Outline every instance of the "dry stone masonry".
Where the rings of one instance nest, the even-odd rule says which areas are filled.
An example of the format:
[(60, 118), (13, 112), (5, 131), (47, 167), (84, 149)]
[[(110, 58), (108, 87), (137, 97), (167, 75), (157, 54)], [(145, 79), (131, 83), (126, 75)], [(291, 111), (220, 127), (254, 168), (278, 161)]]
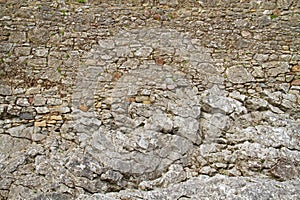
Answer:
[(76, 0), (34, 1), (0, 0), (0, 199), (76, 199), (80, 200), (149, 199), (299, 199), (300, 193), (300, 4), (298, 0), (218, 0), (210, 1), (178, 0), (82, 1)]

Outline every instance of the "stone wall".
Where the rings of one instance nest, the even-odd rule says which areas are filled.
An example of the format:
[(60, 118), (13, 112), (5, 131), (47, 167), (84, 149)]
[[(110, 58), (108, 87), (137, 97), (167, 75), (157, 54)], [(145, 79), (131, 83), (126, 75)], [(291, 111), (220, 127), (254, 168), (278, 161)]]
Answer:
[(219, 0), (205, 1), (181, 0), (79, 1), (75, 0), (33, 1), (0, 0), (0, 181), (0, 199), (189, 199), (221, 198), (278, 199), (295, 199), (299, 196), (300, 144), (300, 3), (296, 0)]

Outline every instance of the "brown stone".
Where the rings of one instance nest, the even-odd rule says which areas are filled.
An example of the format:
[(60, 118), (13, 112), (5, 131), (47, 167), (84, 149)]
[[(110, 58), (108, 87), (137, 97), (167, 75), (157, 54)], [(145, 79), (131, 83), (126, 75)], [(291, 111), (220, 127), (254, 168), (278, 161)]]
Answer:
[(46, 121), (43, 121), (39, 122), (34, 122), (34, 126), (37, 127), (46, 127)]
[(113, 75), (114, 79), (119, 79), (121, 76), (122, 75), (118, 72), (115, 72)]
[(87, 112), (88, 110), (88, 109), (87, 105), (81, 104), (79, 107), (80, 110), (84, 112)]
[(147, 100), (145, 101), (142, 102), (142, 103), (147, 105), (151, 104), (151, 101)]
[(292, 67), (292, 72), (300, 72), (300, 66), (298, 65), (296, 65)]
[(163, 65), (165, 63), (163, 59), (161, 58), (156, 58), (155, 61), (156, 64), (159, 65)]
[(300, 79), (295, 79), (297, 80), (293, 80), (291, 84), (291, 85), (296, 86), (300, 86)]
[(159, 14), (155, 14), (153, 17), (154, 20), (156, 20), (160, 21), (161, 20), (161, 16)]
[(54, 120), (58, 121), (63, 120), (62, 116), (58, 115), (60, 116), (52, 116), (51, 115), (50, 120)]
[(129, 99), (128, 97), (128, 102), (135, 102), (135, 98), (134, 97), (130, 97)]

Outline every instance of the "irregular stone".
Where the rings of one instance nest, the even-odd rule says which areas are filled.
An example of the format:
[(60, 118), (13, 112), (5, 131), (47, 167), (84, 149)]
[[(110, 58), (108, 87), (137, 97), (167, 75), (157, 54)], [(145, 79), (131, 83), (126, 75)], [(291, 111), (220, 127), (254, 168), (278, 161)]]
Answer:
[(266, 69), (267, 70), (267, 74), (270, 78), (270, 76), (273, 77), (277, 76), (277, 75), (286, 73), (290, 71), (290, 68), (288, 62), (280, 62), (272, 61), (274, 62), (263, 63), (262, 65), (263, 69)]
[(3, 113), (4, 115), (4, 113), (7, 109), (7, 105), (0, 104), (0, 117)]
[[(34, 133), (33, 135), (32, 133), (31, 139), (36, 142), (38, 142), (44, 140), (47, 136), (48, 135), (38, 133)], [(35, 126), (38, 127), (44, 127), (42, 126)]]
[(173, 127), (173, 123), (171, 119), (169, 118), (164, 114), (153, 114), (153, 116), (148, 119), (150, 120), (147, 120), (145, 126), (143, 126), (147, 129), (158, 131), (161, 131), (167, 133), (172, 131)]
[(255, 54), (254, 59), (260, 62), (264, 62), (268, 60), (269, 56), (268, 54)]
[(135, 56), (146, 58), (150, 56), (153, 50), (151, 47), (143, 47), (141, 48), (134, 53)]
[(113, 49), (115, 46), (115, 44), (113, 40), (99, 40), (98, 43), (99, 44), (101, 48), (108, 49)]
[(46, 127), (47, 123), (46, 125), (46, 121), (39, 121), (41, 122), (36, 121), (35, 123), (34, 121), (34, 126), (37, 127)]
[(47, 101), (47, 105), (56, 106), (61, 105), (62, 104), (62, 100), (57, 98), (48, 98)]
[(244, 83), (253, 81), (254, 79), (250, 73), (243, 67), (239, 66), (231, 66), (233, 67), (229, 67), (226, 71), (226, 74), (229, 81), (233, 83)]
[(39, 78), (49, 80), (51, 82), (59, 82), (61, 80), (62, 76), (61, 72), (59, 67), (52, 68), (52, 67), (50, 68), (46, 68), (48, 69), (44, 72), (43, 73), (41, 77)]
[(22, 138), (26, 138), (30, 139), (31, 137), (32, 132), (33, 134), (33, 127), (27, 127), (27, 129), (25, 125), (19, 125), (21, 126), (14, 127), (7, 130), (7, 134), (8, 133), (12, 136)]
[(1, 42), (3, 43), (0, 43), (2, 48), (0, 48), (0, 52), (2, 53), (6, 53), (10, 51), (11, 51), (11, 50), (13, 46), (13, 44), (11, 43), (5, 42), (6, 43)]
[(37, 195), (33, 195), (35, 196), (31, 199), (34, 200), (48, 199), (57, 200), (68, 200), (72, 198), (71, 195), (66, 194), (62, 193), (52, 192), (54, 193), (48, 193)]
[(257, 110), (266, 110), (268, 107), (268, 102), (266, 100), (258, 98), (248, 98), (246, 102), (246, 106), (248, 110), (252, 111)]
[(52, 112), (58, 112), (62, 114), (68, 113), (72, 110), (67, 106), (55, 106), (57, 107), (53, 107), (49, 109), (51, 113)]
[(118, 172), (110, 170), (107, 171), (107, 172), (101, 175), (101, 180), (104, 180), (115, 183), (119, 181), (123, 178), (123, 175)]
[(15, 54), (18, 56), (26, 56), (30, 55), (31, 51), (31, 47), (16, 47), (14, 50)]
[(206, 63), (211, 61), (211, 55), (208, 53), (202, 52), (204, 53), (192, 53), (190, 56), (190, 60), (192, 61), (196, 61), (200, 63)]
[(19, 116), (20, 113), (22, 108), (18, 106), (14, 106), (8, 105), (7, 109), (7, 113), (14, 116)]
[(230, 93), (229, 96), (234, 99), (244, 102), (246, 98), (246, 96), (241, 94), (239, 93), (241, 92), (235, 91), (234, 91)]
[(153, 189), (159, 187), (166, 187), (169, 185), (177, 183), (184, 181), (187, 177), (185, 172), (182, 166), (180, 165), (174, 164), (172, 165), (171, 165), (166, 173), (160, 178), (154, 180), (148, 181), (143, 181), (139, 184), (139, 188), (143, 190), (148, 190)]
[(216, 142), (223, 136), (225, 131), (229, 128), (231, 124), (230, 123), (229, 117), (223, 114), (219, 113), (215, 113), (211, 114), (203, 114), (203, 118), (205, 119), (202, 124), (203, 128), (201, 129), (205, 130), (203, 132), (205, 139), (206, 142)]
[(295, 79), (297, 80), (293, 80), (291, 83), (292, 86), (300, 86), (300, 79)]
[[(29, 140), (25, 140), (22, 138), (16, 138), (9, 136), (11, 135), (5, 134), (0, 134), (0, 153), (3, 155), (7, 155), (13, 152), (16, 152), (26, 148), (30, 143), (30, 141)], [(2, 167), (0, 163), (0, 169)], [(1, 159), (3, 158), (2, 156)]]
[(87, 112), (88, 110), (88, 106), (84, 104), (80, 104), (82, 105), (79, 105), (79, 109), (84, 112)]
[(46, 57), (48, 53), (48, 49), (46, 48), (41, 47), (36, 49), (35, 50), (35, 55), (41, 57)]
[(9, 37), (9, 41), (13, 43), (22, 43), (26, 42), (26, 32), (11, 32), (10, 36)]
[(28, 88), (25, 94), (27, 95), (36, 94), (40, 93), (41, 90), (41, 86), (39, 85), (36, 87), (34, 87)]
[(50, 120), (54, 120), (59, 121), (63, 120), (62, 116), (58, 116), (54, 115), (55, 116), (50, 116)]
[(45, 98), (41, 95), (36, 95), (33, 100), (33, 102), (32, 102), (34, 106), (44, 106), (46, 103), (46, 98)]
[(127, 57), (131, 54), (133, 53), (131, 52), (130, 48), (126, 47), (119, 47), (115, 49), (116, 53), (118, 57)]
[(29, 66), (36, 67), (46, 66), (47, 62), (46, 58), (36, 58), (34, 59), (29, 59), (27, 63), (28, 63)]
[(20, 113), (20, 119), (30, 120), (34, 119), (34, 117), (33, 113), (30, 113), (26, 112), (24, 113)]
[(205, 73), (208, 74), (219, 74), (220, 72), (220, 70), (214, 65), (210, 63), (200, 63), (199, 65), (198, 63), (196, 70), (197, 68), (197, 72), (199, 72), (201, 74)]
[(291, 71), (294, 72), (300, 72), (300, 65), (297, 65), (293, 66)]
[(39, 114), (44, 114), (49, 113), (49, 109), (46, 107), (35, 107), (36, 112)]
[(17, 95), (15, 94), (21, 94), (25, 93), (26, 90), (23, 88), (15, 88), (13, 92), (13, 94)]
[(6, 85), (2, 85), (1, 83), (0, 88), (0, 95), (9, 96), (7, 95), (12, 95), (12, 91), (10, 86)]
[(211, 94), (209, 90), (207, 91), (209, 95), (203, 95), (202, 101), (204, 110), (209, 113), (222, 113), (229, 114), (233, 113), (233, 112), (238, 114), (245, 113), (247, 112), (245, 107), (243, 106), (241, 102), (238, 101), (231, 98), (225, 97), (213, 92)]
[(265, 74), (261, 67), (253, 67), (252, 75), (256, 78), (264, 78), (265, 76)]
[(34, 29), (28, 33), (28, 37), (29, 39), (32, 43), (41, 45), (42, 44), (46, 44), (49, 39), (50, 39), (49, 36), (49, 31), (47, 29), (41, 28), (36, 28)]
[(30, 103), (29, 103), (27, 98), (18, 98), (16, 104), (20, 106), (26, 106), (24, 107), (29, 106), (30, 106)]
[(189, 140), (196, 144), (200, 144), (201, 142), (200, 124), (199, 123), (196, 119), (192, 118), (184, 118), (176, 116), (174, 118), (174, 129), (177, 130), (175, 134), (177, 134), (180, 136), (184, 137)]

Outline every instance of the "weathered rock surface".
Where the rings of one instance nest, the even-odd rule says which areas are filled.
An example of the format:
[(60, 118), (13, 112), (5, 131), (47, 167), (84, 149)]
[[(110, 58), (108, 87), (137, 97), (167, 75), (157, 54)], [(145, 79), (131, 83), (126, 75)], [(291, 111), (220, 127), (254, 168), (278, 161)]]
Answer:
[(246, 1), (189, 1), (178, 0), (142, 1), (67, 1), (63, 0), (45, 1), (0, 1), (0, 189), (0, 199), (221, 199), (299, 199), (300, 178), (300, 54), (299, 1), (294, 0)]
[(212, 177), (201, 175), (200, 177), (194, 178), (182, 183), (176, 184), (170, 187), (162, 189), (158, 189), (151, 191), (140, 191), (134, 190), (122, 191), (118, 193), (109, 193), (105, 195), (101, 194), (95, 194), (91, 196), (86, 195), (82, 195), (77, 199), (84, 200), (89, 200), (100, 199), (107, 200), (128, 198), (139, 199), (186, 199), (216, 199), (220, 198), (225, 199), (297, 199), (299, 192), (299, 182), (293, 180), (285, 182), (277, 182), (273, 180), (268, 180), (261, 178), (256, 178), (252, 179), (246, 178), (227, 177), (223, 175), (219, 175)]

